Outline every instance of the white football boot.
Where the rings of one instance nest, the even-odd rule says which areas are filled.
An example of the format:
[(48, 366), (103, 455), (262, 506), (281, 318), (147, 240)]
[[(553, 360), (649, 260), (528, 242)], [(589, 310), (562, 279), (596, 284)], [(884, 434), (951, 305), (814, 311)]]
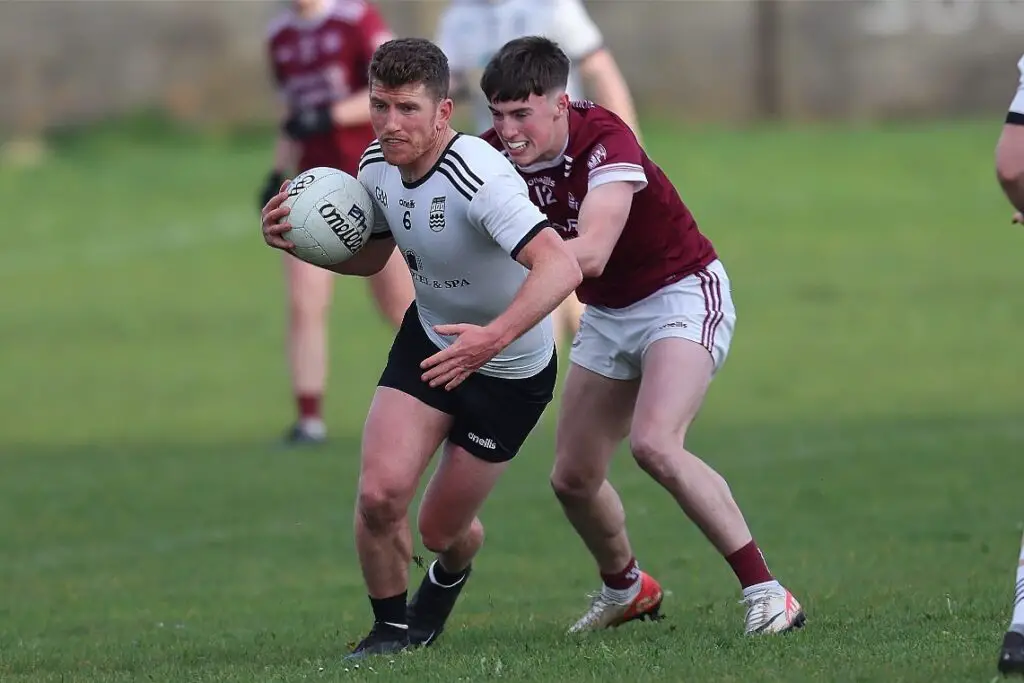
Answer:
[(772, 582), (747, 594), (741, 602), (747, 605), (745, 632), (748, 635), (766, 633), (781, 633), (802, 627), (806, 620), (804, 612), (798, 601), (787, 589), (776, 582)]

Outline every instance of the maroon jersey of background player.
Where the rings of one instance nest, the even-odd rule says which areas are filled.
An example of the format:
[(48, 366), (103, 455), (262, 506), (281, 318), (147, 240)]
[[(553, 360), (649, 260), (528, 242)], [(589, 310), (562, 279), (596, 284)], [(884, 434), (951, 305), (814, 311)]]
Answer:
[[(584, 279), (576, 291), (580, 302), (612, 308), (622, 308), (643, 299), (663, 287), (701, 270), (717, 258), (713, 245), (699, 230), (693, 216), (661, 169), (650, 160), (627, 125), (613, 113), (590, 102), (572, 102), (569, 111), (569, 136), (565, 150), (558, 158), (518, 169), (530, 188), (531, 198), (566, 240), (576, 237), (580, 207), (588, 191), (604, 183), (622, 181), (633, 183), (637, 187), (628, 219), (600, 277)], [(484, 139), (503, 152), (502, 142), (493, 128), (483, 134)]]
[[(291, 112), (323, 106), (342, 100), (368, 87), (368, 66), (376, 47), (392, 37), (390, 30), (376, 8), (364, 0), (333, 0), (327, 12), (313, 20), (303, 20), (289, 10), (274, 21), (269, 30), (268, 46), (274, 78)], [(341, 169), (354, 175), (361, 154), (375, 137), (370, 122), (351, 126), (335, 126), (331, 132), (302, 139), (298, 171), (318, 166), (327, 166)]]

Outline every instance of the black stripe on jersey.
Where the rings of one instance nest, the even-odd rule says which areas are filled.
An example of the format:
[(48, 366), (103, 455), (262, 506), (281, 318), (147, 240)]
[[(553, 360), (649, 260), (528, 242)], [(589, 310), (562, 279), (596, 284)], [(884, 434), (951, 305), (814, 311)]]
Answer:
[(357, 170), (360, 172), (366, 167), (372, 164), (377, 163), (385, 163), (385, 158), (381, 153), (380, 155), (366, 156), (362, 157), (359, 163)]
[(519, 241), (510, 254), (513, 259), (516, 259), (523, 248), (543, 230), (548, 227), (552, 227), (552, 224), (546, 219), (536, 225)]
[(1016, 125), (1024, 125), (1024, 113), (1009, 111), (1006, 117), (1006, 123)]
[[(468, 193), (470, 199), (478, 192), (483, 183), (478, 179), (474, 182), (466, 177), (463, 172), (450, 158), (446, 156), (441, 159), (438, 166), (438, 172), (442, 173), (452, 181), (453, 185), (460, 186), (456, 188), (465, 195)], [(470, 172), (474, 179), (476, 176)]]
[(462, 135), (461, 133), (456, 133), (447, 145), (432, 167), (420, 178), (414, 182), (409, 182), (402, 180), (403, 186), (407, 189), (415, 189), (427, 182), (429, 179), (438, 168), (448, 152), (455, 143)]
[(458, 181), (447, 167), (440, 165), (436, 169), (438, 173), (444, 176), (448, 179), (450, 185), (466, 198), (466, 199), (471, 202), (478, 188), (471, 191)]
[(375, 141), (368, 146), (368, 147), (361, 156), (358, 166), (358, 171), (362, 171), (367, 166), (371, 164), (385, 161), (382, 150), (381, 142)]
[(390, 230), (386, 231), (376, 232), (371, 232), (369, 239), (374, 240), (390, 238), (393, 236)]
[(458, 163), (453, 165), (454, 168), (459, 165), (466, 175), (474, 181), (475, 181), (478, 186), (484, 184), (484, 181), (476, 175), (462, 157), (453, 149), (449, 149), (446, 156), (449, 157), (449, 164), (453, 161)]

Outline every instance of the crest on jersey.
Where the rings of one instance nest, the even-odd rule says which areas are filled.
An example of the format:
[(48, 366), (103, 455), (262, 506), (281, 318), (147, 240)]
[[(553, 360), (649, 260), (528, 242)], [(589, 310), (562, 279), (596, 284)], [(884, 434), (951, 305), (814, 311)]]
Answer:
[(587, 163), (588, 169), (592, 170), (607, 159), (607, 149), (600, 143), (593, 148)]
[(445, 214), (446, 196), (440, 196), (432, 198), (429, 213), (429, 228), (434, 232), (439, 232), (443, 230), (445, 226)]

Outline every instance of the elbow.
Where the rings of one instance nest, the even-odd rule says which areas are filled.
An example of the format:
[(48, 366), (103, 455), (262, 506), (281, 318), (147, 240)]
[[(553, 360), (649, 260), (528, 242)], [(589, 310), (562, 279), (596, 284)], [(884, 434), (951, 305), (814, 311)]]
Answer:
[(564, 274), (565, 285), (568, 289), (569, 294), (578, 287), (584, 278), (584, 274), (582, 270), (581, 265), (575, 256), (566, 249), (562, 263), (562, 270)]
[(1024, 164), (1024, 160), (1016, 161), (1006, 160), (996, 164), (996, 175), (1001, 186), (1006, 189), (1015, 188), (1024, 186)]
[(584, 274), (579, 264), (574, 259), (570, 267), (572, 268), (571, 273), (572, 290), (575, 290), (582, 282), (584, 278)]
[(593, 263), (589, 263), (585, 266), (581, 265), (581, 269), (582, 277), (589, 278), (595, 278), (599, 277), (604, 273), (604, 264), (595, 262)]
[(1006, 189), (1024, 186), (1024, 143), (1024, 137), (1021, 137), (1015, 127), (1011, 130), (1008, 126), (997, 144), (995, 158), (996, 175), (1001, 186)]
[(579, 269), (583, 278), (595, 278), (600, 277), (603, 273), (607, 263), (607, 258), (602, 258), (598, 255), (588, 254), (580, 258), (578, 262)]

